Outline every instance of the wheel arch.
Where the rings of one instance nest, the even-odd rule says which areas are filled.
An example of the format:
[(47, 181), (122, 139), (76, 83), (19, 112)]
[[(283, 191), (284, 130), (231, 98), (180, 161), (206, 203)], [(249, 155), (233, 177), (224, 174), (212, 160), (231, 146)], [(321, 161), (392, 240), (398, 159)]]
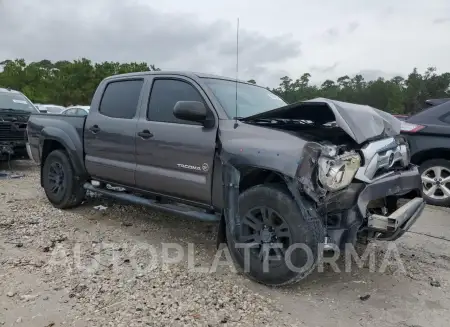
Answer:
[(242, 166), (237, 168), (240, 173), (239, 188), (239, 194), (250, 188), (259, 185), (269, 183), (278, 183), (286, 185), (286, 182), (284, 178), (283, 174), (277, 171), (263, 168), (256, 166)]
[(223, 187), (223, 208), (221, 218), (219, 225), (217, 240), (217, 247), (226, 242), (226, 229), (227, 223), (229, 220), (233, 226), (234, 224), (234, 217), (238, 211), (238, 199), (240, 194), (249, 188), (267, 183), (279, 183), (287, 187), (285, 176), (280, 172), (255, 165), (244, 164), (238, 165), (234, 165), (229, 162), (223, 163), (222, 175)]
[(66, 142), (63, 138), (55, 136), (50, 136), (41, 139), (40, 146), (41, 159), (40, 170), (40, 182), (43, 187), (43, 173), (42, 175), (44, 164), (46, 159), (50, 153), (56, 150), (62, 150), (66, 152), (77, 176), (84, 176), (86, 173), (83, 163), (78, 159), (74, 150), (73, 144), (69, 138), (69, 142)]
[(311, 204), (301, 196), (298, 183), (295, 179), (285, 175), (278, 171), (269, 169), (254, 165), (233, 165), (228, 162), (223, 164), (223, 208), (218, 231), (217, 243), (217, 247), (226, 242), (226, 233), (227, 223), (231, 224), (232, 233), (234, 233), (234, 228), (235, 224), (234, 219), (239, 209), (238, 202), (239, 195), (254, 186), (268, 184), (277, 184), (284, 188), (293, 198), (298, 205), (300, 210), (306, 215), (309, 215)]
[(450, 149), (448, 148), (434, 148), (430, 149), (426, 149), (414, 154), (411, 159), (411, 162), (415, 164), (420, 166), (422, 164), (426, 161), (434, 159), (441, 159), (450, 160)]

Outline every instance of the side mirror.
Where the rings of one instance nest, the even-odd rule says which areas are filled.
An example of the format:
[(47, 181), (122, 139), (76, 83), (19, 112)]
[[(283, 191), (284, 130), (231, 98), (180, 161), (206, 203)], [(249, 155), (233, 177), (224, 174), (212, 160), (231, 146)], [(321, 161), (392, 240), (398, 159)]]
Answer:
[(174, 116), (179, 119), (184, 120), (197, 122), (204, 123), (207, 117), (207, 109), (202, 102), (192, 101), (178, 101), (175, 105), (173, 111)]

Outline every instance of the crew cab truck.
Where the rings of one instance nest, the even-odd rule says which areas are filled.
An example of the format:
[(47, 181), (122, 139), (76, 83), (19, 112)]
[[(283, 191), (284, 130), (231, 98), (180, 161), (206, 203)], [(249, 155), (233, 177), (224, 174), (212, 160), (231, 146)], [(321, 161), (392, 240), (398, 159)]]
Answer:
[[(390, 115), (370, 107), (322, 99), (316, 99), (289, 105), (265, 88), (233, 79), (203, 74), (180, 72), (142, 72), (108, 77), (100, 83), (93, 97), (87, 117), (43, 114), (32, 115), (28, 125), (28, 136), (32, 156), (41, 166), (41, 184), (50, 202), (57, 208), (65, 209), (77, 206), (83, 201), (87, 190), (191, 218), (219, 222), (218, 244), (227, 244), (237, 267), (253, 279), (267, 285), (285, 285), (302, 279), (313, 270), (324, 250), (343, 248), (345, 244), (372, 238), (394, 240), (402, 235), (415, 221), (423, 209), (424, 201), (420, 196), (421, 182), (418, 170), (409, 160), (408, 144), (399, 135), (401, 122)], [(397, 198), (407, 196), (411, 200), (397, 208)], [(107, 184), (124, 188), (124, 192), (109, 190)], [(101, 182), (96, 187), (92, 181)]]

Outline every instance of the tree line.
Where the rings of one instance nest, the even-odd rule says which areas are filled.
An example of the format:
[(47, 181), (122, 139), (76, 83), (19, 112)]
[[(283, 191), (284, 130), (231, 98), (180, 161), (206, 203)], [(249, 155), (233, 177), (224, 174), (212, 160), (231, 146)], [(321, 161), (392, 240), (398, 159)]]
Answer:
[[(368, 81), (364, 80), (362, 75), (350, 76), (346, 75), (333, 80), (326, 80), (320, 85), (311, 84), (311, 76), (308, 72), (296, 79), (287, 76), (281, 77), (279, 86), (271, 90), (289, 103), (319, 97), (323, 97), (343, 101), (369, 105), (392, 113), (405, 114), (411, 114), (418, 111), (423, 107), (425, 100), (432, 98), (450, 97), (450, 73), (437, 73), (436, 68), (430, 67), (421, 74), (415, 67), (406, 78), (399, 76), (390, 79), (380, 78)], [(0, 63), (0, 87), (8, 87), (21, 91), (35, 103), (51, 103), (66, 106), (72, 104), (89, 104), (95, 90), (100, 81), (106, 77), (115, 74), (144, 71), (156, 71), (161, 69), (143, 62), (120, 63), (116, 62), (108, 62), (96, 63), (84, 58), (80, 60), (52, 62), (48, 60), (28, 63), (23, 59), (6, 60)], [(256, 83), (256, 80), (249, 80), (250, 83)]]

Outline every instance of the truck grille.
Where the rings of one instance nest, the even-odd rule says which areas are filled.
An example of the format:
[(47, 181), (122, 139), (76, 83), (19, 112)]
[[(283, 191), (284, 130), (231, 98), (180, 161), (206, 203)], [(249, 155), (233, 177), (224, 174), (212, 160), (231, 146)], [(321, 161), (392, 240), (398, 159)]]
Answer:
[(27, 123), (21, 122), (1, 122), (0, 120), (0, 142), (3, 141), (25, 141), (26, 139), (26, 131)]
[(356, 175), (357, 179), (370, 183), (375, 179), (387, 174), (399, 168), (408, 166), (410, 162), (409, 146), (403, 139), (391, 137), (381, 140), (372, 142), (368, 144), (361, 149), (364, 165), (360, 167)]

